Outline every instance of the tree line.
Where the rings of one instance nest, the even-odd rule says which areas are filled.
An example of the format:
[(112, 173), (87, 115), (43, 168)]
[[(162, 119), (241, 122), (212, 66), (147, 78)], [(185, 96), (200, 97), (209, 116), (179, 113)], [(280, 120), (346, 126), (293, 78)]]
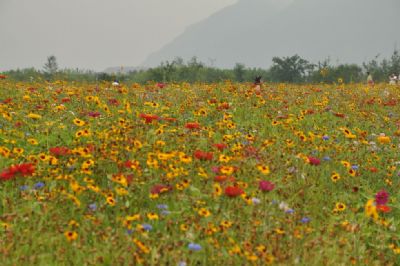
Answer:
[(379, 55), (369, 62), (365, 62), (361, 65), (353, 64), (345, 64), (333, 65), (329, 59), (316, 63), (312, 63), (298, 55), (283, 57), (274, 57), (272, 60), (272, 66), (268, 69), (248, 67), (238, 62), (232, 69), (224, 69), (208, 66), (194, 57), (186, 62), (181, 58), (177, 58), (172, 61), (168, 61), (162, 62), (159, 66), (147, 69), (131, 71), (127, 73), (112, 73), (98, 72), (75, 69), (59, 69), (55, 56), (49, 56), (43, 70), (39, 70), (32, 68), (12, 70), (3, 73), (11, 79), (18, 81), (49, 80), (61, 80), (83, 82), (93, 82), (112, 81), (117, 80), (121, 82), (134, 83), (134, 82), (143, 84), (149, 81), (162, 82), (217, 82), (225, 80), (230, 80), (238, 82), (252, 82), (256, 76), (261, 76), (264, 81), (275, 82), (300, 83), (334, 83), (340, 81), (347, 83), (365, 82), (367, 72), (371, 73), (376, 82), (385, 82), (391, 74), (400, 75), (400, 55), (398, 50), (394, 50), (392, 56), (388, 59), (379, 60)]

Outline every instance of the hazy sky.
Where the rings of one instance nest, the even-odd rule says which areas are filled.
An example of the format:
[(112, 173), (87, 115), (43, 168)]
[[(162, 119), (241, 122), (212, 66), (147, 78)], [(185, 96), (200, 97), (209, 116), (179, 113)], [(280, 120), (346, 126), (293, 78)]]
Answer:
[(9, 69), (31, 67), (42, 68), (48, 55), (55, 55), (61, 68), (69, 67), (101, 71), (110, 66), (136, 66), (143, 62), (147, 55), (159, 49), (184, 31), (186, 27), (205, 18), (220, 9), (236, 2), (236, 0), (0, 0), (0, 71)]

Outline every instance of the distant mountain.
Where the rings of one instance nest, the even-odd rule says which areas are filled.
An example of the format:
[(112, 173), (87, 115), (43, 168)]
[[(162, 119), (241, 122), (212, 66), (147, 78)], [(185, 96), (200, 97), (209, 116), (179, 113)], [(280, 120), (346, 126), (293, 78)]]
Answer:
[(306, 59), (315, 62), (329, 58), (334, 62), (338, 61), (342, 63), (360, 63), (372, 59), (377, 55), (390, 56), (396, 45), (400, 45), (400, 0), (264, 0), (240, 0), (236, 3), (214, 14), (207, 19), (189, 27), (186, 31), (160, 50), (149, 56), (142, 66), (152, 66), (159, 65), (161, 61), (171, 60), (179, 56), (186, 60), (194, 56), (204, 63), (214, 62), (217, 67), (231, 67), (237, 62), (256, 67), (266, 67), (271, 64), (272, 56), (289, 56), (297, 54)]

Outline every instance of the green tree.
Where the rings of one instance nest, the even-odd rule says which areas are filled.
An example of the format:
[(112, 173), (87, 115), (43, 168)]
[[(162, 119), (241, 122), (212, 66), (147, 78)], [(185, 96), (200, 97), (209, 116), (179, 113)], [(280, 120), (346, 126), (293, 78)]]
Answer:
[(243, 82), (245, 79), (246, 68), (244, 64), (240, 63), (236, 63), (234, 69), (233, 69), (235, 80), (235, 81), (239, 82)]
[(46, 62), (43, 68), (44, 68), (45, 73), (46, 73), (51, 76), (52, 76), (57, 72), (58, 68), (58, 66), (56, 58), (54, 55), (52, 55), (48, 57)]
[(273, 65), (270, 70), (271, 77), (272, 81), (279, 82), (289, 82), (294, 83), (301, 82), (305, 81), (306, 76), (311, 73), (315, 66), (311, 64), (306, 60), (297, 55), (289, 57), (278, 58), (280, 57), (274, 57), (272, 61), (273, 61)]

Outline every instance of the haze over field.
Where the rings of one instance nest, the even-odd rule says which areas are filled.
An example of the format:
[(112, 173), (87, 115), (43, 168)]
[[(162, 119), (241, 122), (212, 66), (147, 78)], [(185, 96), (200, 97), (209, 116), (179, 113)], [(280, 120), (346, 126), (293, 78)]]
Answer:
[(330, 57), (333, 62), (348, 63), (360, 63), (371, 59), (380, 53), (381, 57), (388, 57), (400, 42), (400, 1), (396, 0), (220, 0), (173, 0), (169, 1), (159, 0), (136, 1), (122, 0), (109, 1), (103, 0), (35, 0), (2, 0), (0, 4), (0, 71), (15, 68), (32, 67), (41, 68), (47, 56), (53, 54), (57, 57), (60, 67), (81, 68), (101, 71), (109, 67), (130, 66), (155, 66), (166, 60), (172, 60), (178, 56), (186, 60), (196, 56), (206, 64), (222, 67), (231, 67), (238, 61), (248, 66), (269, 67), (273, 56), (288, 56), (296, 54), (314, 62)]
[(189, 25), (205, 18), (216, 11), (235, 2), (234, 0), (142, 0), (0, 0), (0, 71), (14, 68), (33, 67), (41, 68), (49, 55), (53, 54), (57, 57), (60, 67), (83, 68), (101, 71), (110, 66), (138, 66), (144, 61), (147, 55), (159, 49), (179, 35)]

